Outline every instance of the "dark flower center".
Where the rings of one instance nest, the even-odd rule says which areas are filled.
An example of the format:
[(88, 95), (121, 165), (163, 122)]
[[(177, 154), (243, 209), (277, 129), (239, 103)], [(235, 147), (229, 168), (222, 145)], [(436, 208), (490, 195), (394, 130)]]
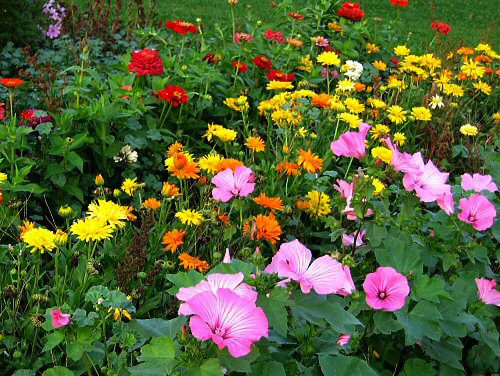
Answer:
[(382, 291), (378, 293), (378, 298), (382, 300), (384, 300), (387, 296), (386, 292)]

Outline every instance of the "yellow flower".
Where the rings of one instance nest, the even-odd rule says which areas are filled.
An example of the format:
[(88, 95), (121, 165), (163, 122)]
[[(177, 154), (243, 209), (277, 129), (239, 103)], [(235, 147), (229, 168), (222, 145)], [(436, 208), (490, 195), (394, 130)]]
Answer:
[(367, 43), (366, 46), (367, 51), (369, 54), (376, 53), (380, 51), (380, 47), (375, 44), (371, 43)]
[(341, 92), (345, 92), (354, 90), (355, 89), (355, 85), (353, 81), (349, 79), (345, 79), (343, 80), (339, 80), (337, 86), (337, 90)]
[(249, 105), (246, 96), (241, 96), (237, 98), (227, 98), (224, 102), (227, 106), (236, 111), (241, 111), (241, 112), (249, 109)]
[(315, 190), (309, 192), (306, 196), (309, 200), (307, 201), (308, 205), (307, 206), (307, 210), (311, 217), (318, 217), (332, 213), (331, 212), (330, 201), (330, 197), (326, 194), (324, 192), (320, 192)]
[(475, 48), (476, 51), (479, 52), (484, 52), (486, 53), (492, 51), (492, 49), (490, 45), (488, 44), (479, 43)]
[(402, 107), (395, 105), (390, 107), (387, 111), (388, 113), (388, 117), (390, 121), (396, 124), (400, 124), (406, 121), (406, 117), (407, 111), (405, 111)]
[(0, 172), (0, 183), (6, 180), (7, 180), (8, 177), (7, 174), (3, 173)]
[(341, 61), (337, 54), (336, 53), (332, 51), (327, 51), (329, 52), (324, 52), (322, 53), (317, 57), (317, 61), (323, 65), (327, 66), (336, 65), (334, 66), (339, 66), (341, 65)]
[(478, 81), (477, 83), (473, 83), (474, 88), (479, 91), (487, 95), (490, 95), (492, 92), (492, 87), (486, 83), (482, 81)]
[(367, 102), (371, 107), (378, 109), (385, 109), (387, 106), (385, 102), (379, 99), (375, 98), (369, 98)]
[(297, 69), (311, 73), (312, 72), (313, 62), (310, 58), (310, 55), (306, 55), (305, 57), (302, 57), (297, 68)]
[(500, 112), (498, 112), (494, 114), (493, 113), (492, 117), (494, 121), (497, 125), (500, 124)]
[(371, 138), (375, 140), (380, 139), (389, 135), (390, 131), (389, 127), (383, 124), (376, 124), (375, 126), (371, 128), (370, 133), (372, 133)]
[(425, 107), (413, 107), (411, 112), (412, 116), (414, 116), (416, 120), (426, 121), (430, 121), (432, 117), (432, 114), (430, 110)]
[(374, 195), (378, 195), (383, 192), (383, 191), (386, 187), (379, 179), (375, 178), (372, 179), (372, 184), (375, 188)]
[(32, 247), (31, 253), (35, 253), (38, 249), (42, 255), (46, 250), (50, 251), (56, 247), (55, 241), (56, 239), (56, 234), (49, 230), (42, 228), (33, 228), (23, 234), (23, 240), (28, 246)]
[(121, 189), (121, 190), (128, 194), (129, 196), (133, 196), (134, 193), (137, 188), (141, 185), (136, 182), (138, 178), (132, 178), (134, 179), (127, 178), (127, 180), (126, 178), (122, 184)]
[(357, 115), (348, 113), (342, 113), (338, 115), (339, 119), (349, 124), (350, 127), (354, 128), (358, 128), (362, 120)]
[(54, 242), (56, 245), (56, 246), (60, 247), (66, 244), (68, 239), (68, 234), (65, 232), (59, 229), (56, 230)]
[(290, 82), (275, 81), (273, 80), (268, 83), (266, 87), (267, 90), (289, 90), (293, 89), (293, 84)]
[(208, 141), (212, 141), (212, 137), (214, 136), (218, 138), (223, 142), (228, 142), (233, 141), (235, 140), (237, 136), (237, 132), (233, 130), (229, 129), (226, 128), (221, 125), (213, 124), (208, 124), (208, 128), (207, 132), (202, 136), (207, 138)]
[(466, 124), (460, 127), (460, 132), (465, 135), (470, 136), (476, 136), (478, 132), (478, 128), (477, 127), (470, 124)]
[(216, 152), (212, 151), (207, 155), (201, 158), (200, 157), (199, 163), (198, 163), (201, 169), (208, 172), (212, 174), (216, 173), (218, 171), (218, 167), (220, 163), (223, 159), (223, 157)]
[(406, 141), (406, 137), (404, 133), (398, 132), (397, 131), (394, 135), (394, 142), (400, 146), (402, 146), (404, 145)]
[(101, 174), (100, 174), (95, 177), (95, 185), (98, 186), (103, 186), (104, 184), (104, 179)]
[(397, 56), (405, 56), (409, 55), (411, 51), (410, 50), (406, 45), (398, 45), (398, 46), (394, 48), (394, 54)]
[(464, 91), (462, 87), (458, 85), (454, 84), (444, 84), (443, 86), (443, 90), (445, 94), (454, 96), (455, 97), (461, 97), (464, 95)]
[(486, 71), (486, 67), (480, 66), (477, 62), (472, 59), (469, 59), (464, 61), (464, 63), (461, 67), (461, 71), (466, 74), (472, 79), (477, 79), (483, 77)]
[(385, 62), (381, 61), (375, 61), (371, 64), (378, 70), (381, 71), (385, 71), (387, 68), (387, 66)]
[(365, 108), (364, 104), (360, 103), (356, 98), (354, 98), (349, 97), (344, 100), (344, 103), (349, 112), (354, 113), (359, 113), (364, 112)]
[(78, 220), (71, 225), (70, 230), (72, 234), (76, 235), (79, 240), (87, 242), (94, 240), (99, 241), (104, 239), (108, 239), (112, 237), (113, 227), (107, 224), (103, 219), (99, 218), (92, 218), (88, 217), (83, 219)]
[(246, 139), (245, 145), (249, 148), (254, 152), (260, 152), (265, 150), (265, 143), (263, 139), (259, 136), (253, 136)]
[(194, 210), (188, 209), (184, 209), (186, 210), (180, 210), (182, 211), (176, 213), (175, 216), (177, 218), (184, 224), (199, 226), (202, 222), (203, 224), (204, 219), (201, 214)]
[(387, 148), (383, 147), (376, 147), (371, 150), (372, 157), (379, 159), (388, 164), (392, 161), (393, 151)]
[(126, 208), (122, 206), (111, 201), (101, 200), (101, 199), (96, 202), (94, 202), (89, 205), (87, 214), (89, 218), (96, 218), (100, 219), (110, 225), (114, 230), (116, 227), (123, 228), (126, 224), (127, 216), (127, 212)]

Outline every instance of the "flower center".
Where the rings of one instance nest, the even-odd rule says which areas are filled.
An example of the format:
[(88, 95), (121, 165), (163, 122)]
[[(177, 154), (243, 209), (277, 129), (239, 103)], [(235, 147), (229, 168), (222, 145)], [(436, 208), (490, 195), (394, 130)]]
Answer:
[(386, 292), (383, 291), (378, 293), (378, 298), (382, 300), (384, 300), (387, 296)]
[(220, 327), (216, 327), (214, 331), (214, 334), (220, 337), (223, 337), (225, 333), (225, 329), (224, 329)]
[(469, 219), (470, 222), (474, 222), (475, 220), (475, 216), (474, 215), (470, 215), (468, 219)]

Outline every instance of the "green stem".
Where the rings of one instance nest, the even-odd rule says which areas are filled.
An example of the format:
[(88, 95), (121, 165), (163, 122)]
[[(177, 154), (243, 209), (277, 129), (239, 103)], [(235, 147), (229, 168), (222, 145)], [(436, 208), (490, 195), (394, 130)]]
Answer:
[(346, 171), (344, 178), (344, 180), (346, 179), (349, 173), (350, 168), (352, 164), (354, 158), (352, 157), (351, 157), (347, 168)]

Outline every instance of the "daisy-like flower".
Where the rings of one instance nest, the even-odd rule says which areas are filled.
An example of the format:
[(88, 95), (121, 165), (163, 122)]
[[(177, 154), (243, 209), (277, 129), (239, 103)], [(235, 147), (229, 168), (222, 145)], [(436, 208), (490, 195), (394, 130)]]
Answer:
[(404, 133), (398, 132), (397, 131), (394, 135), (394, 141), (397, 145), (402, 146), (404, 145), (406, 141), (406, 137)]
[(468, 60), (464, 60), (464, 62), (462, 66), (461, 67), (461, 72), (462, 72), (468, 75), (471, 79), (475, 80), (479, 78), (483, 77), (486, 71), (486, 68), (482, 66), (477, 62), (472, 59), (466, 59)]
[(57, 235), (53, 232), (44, 228), (33, 228), (23, 234), (22, 240), (30, 247), (32, 247), (31, 252), (32, 254), (38, 250), (42, 254), (46, 251), (50, 251), (56, 247), (55, 240)]
[(338, 115), (338, 116), (340, 120), (345, 122), (349, 124), (350, 127), (355, 128), (359, 128), (360, 124), (361, 124), (362, 120), (358, 115), (345, 112), (342, 113)]
[(360, 63), (356, 61), (351, 60), (347, 60), (345, 64), (343, 65), (342, 69), (345, 73), (343, 74), (350, 79), (355, 81), (359, 79), (363, 71), (363, 65)]
[(187, 253), (183, 253), (178, 256), (180, 263), (180, 265), (185, 269), (187, 270), (191, 270), (195, 269), (201, 272), (204, 272), (210, 269), (210, 266), (207, 261), (201, 260), (200, 258), (191, 256)]
[(179, 153), (172, 157), (165, 160), (165, 164), (168, 170), (171, 174), (179, 179), (195, 179), (199, 178), (200, 169), (195, 161), (193, 161), (192, 156), (187, 153), (183, 152), (184, 153)]
[(375, 158), (379, 159), (388, 164), (392, 162), (393, 151), (387, 148), (383, 147), (374, 147), (371, 151), (372, 156)]
[(171, 184), (167, 182), (164, 182), (163, 185), (161, 193), (163, 196), (168, 198), (180, 196), (181, 194), (179, 189), (175, 184)]
[(339, 66), (341, 65), (341, 61), (339, 57), (335, 52), (331, 51), (325, 51), (318, 56), (317, 59), (318, 62), (325, 66)]
[(270, 243), (275, 244), (283, 232), (279, 223), (272, 212), (267, 216), (263, 215), (259, 215), (255, 217), (256, 231), (256, 240), (264, 239), (269, 241)]
[(259, 152), (264, 151), (266, 146), (264, 140), (259, 136), (250, 136), (252, 137), (248, 137), (245, 143), (246, 146), (254, 152)]
[(210, 173), (213, 174), (219, 171), (219, 165), (223, 158), (221, 155), (214, 151), (212, 151), (207, 155), (199, 159), (198, 163), (201, 169)]
[(177, 141), (175, 143), (170, 145), (167, 150), (167, 157), (169, 158), (179, 153), (184, 149), (184, 145), (181, 143)]
[(367, 43), (366, 46), (367, 51), (370, 55), (371, 54), (375, 53), (380, 52), (380, 47), (378, 45), (371, 43)]
[(134, 179), (126, 178), (122, 184), (121, 189), (123, 191), (130, 196), (133, 196), (135, 192), (136, 189), (140, 187), (140, 184), (137, 183), (137, 178), (132, 178)]
[(482, 81), (477, 81), (479, 82), (473, 83), (473, 87), (477, 90), (483, 93), (488, 96), (491, 95), (493, 89), (492, 88), (490, 85)]
[(430, 110), (425, 107), (413, 107), (411, 112), (412, 116), (414, 116), (416, 120), (426, 121), (430, 121), (432, 117), (432, 114)]
[(143, 206), (154, 211), (158, 209), (161, 205), (161, 201), (160, 203), (156, 198), (153, 197), (148, 199), (143, 202)]
[(410, 50), (406, 45), (399, 45), (394, 48), (394, 54), (397, 56), (405, 56), (409, 55), (411, 51)]
[(384, 71), (387, 69), (387, 64), (384, 62), (380, 60), (378, 61), (374, 61), (372, 64), (376, 69), (383, 72)]
[(96, 202), (94, 202), (89, 205), (87, 214), (89, 218), (96, 218), (100, 219), (105, 222), (113, 228), (123, 228), (126, 224), (127, 217), (127, 213), (126, 208), (111, 201), (110, 201), (100, 199)]
[(263, 191), (258, 197), (254, 198), (254, 202), (262, 206), (271, 210), (283, 210), (284, 206), (281, 198), (279, 197), (267, 197), (265, 193)]
[(293, 85), (291, 82), (275, 81), (271, 81), (267, 84), (266, 89), (269, 90), (291, 90), (293, 89)]
[(19, 230), (20, 230), (20, 234), (19, 236), (20, 240), (23, 240), (24, 238), (24, 234), (25, 234), (29, 231), (35, 228), (36, 223), (30, 221), (24, 220), (22, 225), (18, 226)]
[(309, 192), (305, 197), (308, 198), (308, 205), (307, 210), (311, 217), (319, 217), (330, 214), (332, 210), (331, 211), (330, 203), (331, 199), (326, 193), (317, 191), (318, 190), (314, 190)]
[(405, 120), (406, 122), (406, 117), (407, 111), (406, 111), (401, 107), (397, 105), (393, 105), (395, 106), (390, 106), (387, 111), (389, 120), (392, 122), (396, 124), (402, 124)]
[(193, 225), (198, 226), (202, 224), (204, 220), (203, 216), (198, 212), (194, 210), (190, 209), (185, 209), (176, 213), (175, 216), (177, 218), (184, 224)]
[(208, 124), (208, 128), (207, 132), (201, 137), (206, 137), (208, 141), (212, 141), (213, 137), (217, 137), (218, 138), (223, 142), (228, 142), (233, 141), (235, 140), (237, 136), (237, 132), (231, 129), (226, 128), (221, 125), (215, 124), (211, 123), (213, 124)]
[(376, 125), (372, 127), (370, 131), (371, 135), (371, 138), (375, 140), (380, 139), (386, 137), (390, 134), (390, 128), (387, 126), (383, 124), (376, 124)]
[(345, 80), (339, 80), (337, 84), (337, 90), (341, 92), (349, 92), (355, 89), (355, 84), (352, 80), (348, 79), (343, 79)]
[(468, 136), (476, 136), (478, 133), (478, 129), (477, 127), (470, 124), (466, 124), (460, 127), (460, 132), (465, 135)]
[(73, 223), (70, 228), (71, 233), (77, 236), (78, 240), (87, 242), (94, 241), (99, 241), (111, 238), (114, 228), (106, 223), (106, 221), (100, 218), (93, 218), (87, 217), (87, 218), (78, 220)]
[(300, 155), (298, 159), (298, 164), (308, 172), (315, 173), (321, 170), (323, 166), (323, 160), (317, 155), (313, 153), (311, 149), (309, 149), (306, 151), (300, 149), (299, 152)]
[(346, 107), (349, 112), (357, 114), (363, 112), (365, 109), (365, 105), (359, 102), (359, 100), (355, 98), (349, 97), (344, 100), (344, 103)]
[(310, 57), (310, 55), (307, 55), (303, 57), (302, 56), (297, 67), (297, 69), (308, 72), (312, 72), (312, 68), (314, 64)]
[(459, 85), (455, 84), (444, 84), (443, 86), (443, 90), (444, 94), (449, 95), (451, 95), (455, 97), (460, 97), (464, 96), (464, 92), (463, 88)]
[(385, 190), (386, 186), (380, 180), (376, 178), (372, 178), (372, 186), (375, 188), (374, 195), (379, 195)]
[(433, 109), (444, 107), (444, 104), (442, 100), (442, 97), (436, 94), (431, 98), (431, 102), (429, 103), (429, 107)]
[(163, 237), (162, 240), (162, 244), (166, 246), (165, 251), (169, 251), (169, 250), (173, 253), (175, 253), (180, 245), (184, 244), (184, 237), (186, 236), (187, 232), (183, 230), (174, 229), (174, 230), (166, 232)]
[(219, 164), (217, 170), (218, 172), (223, 171), (229, 168), (233, 171), (235, 171), (238, 166), (244, 166), (243, 162), (240, 161), (236, 159), (230, 158), (223, 158), (221, 162)]
[(246, 96), (241, 96), (237, 98), (226, 98), (223, 103), (233, 110), (241, 112), (249, 109), (249, 104)]
[(298, 164), (294, 162), (282, 162), (276, 166), (276, 171), (279, 172), (283, 172), (289, 176), (300, 175), (299, 164)]

